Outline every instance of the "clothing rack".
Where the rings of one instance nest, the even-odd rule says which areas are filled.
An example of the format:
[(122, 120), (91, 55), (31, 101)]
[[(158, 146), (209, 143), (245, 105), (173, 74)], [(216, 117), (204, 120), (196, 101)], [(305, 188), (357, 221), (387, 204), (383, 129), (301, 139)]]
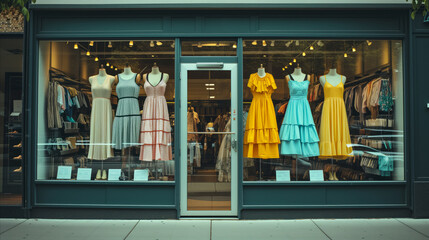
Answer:
[(354, 80), (349, 82), (346, 82), (345, 87), (353, 86), (364, 82), (369, 81), (380, 76), (382, 72), (383, 73), (389, 73), (389, 71), (391, 67), (390, 65), (383, 67), (379, 69), (373, 73), (368, 75)]

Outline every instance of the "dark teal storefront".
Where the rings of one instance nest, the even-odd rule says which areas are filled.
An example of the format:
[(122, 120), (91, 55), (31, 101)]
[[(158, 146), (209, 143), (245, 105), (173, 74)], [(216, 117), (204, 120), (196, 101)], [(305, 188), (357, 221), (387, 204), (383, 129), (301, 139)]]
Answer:
[[(238, 65), (238, 112), (243, 111), (243, 80), (243, 43), (243, 39), (283, 38), (288, 39), (386, 39), (403, 40), (404, 95), (404, 139), (405, 181), (347, 181), (314, 183), (306, 182), (279, 183), (273, 182), (245, 182), (242, 177), (242, 158), (238, 158), (237, 215), (238, 219), (321, 218), (375, 217), (429, 217), (429, 207), (427, 203), (429, 196), (429, 164), (427, 152), (429, 129), (429, 122), (427, 67), (429, 52), (429, 24), (424, 22), (419, 14), (413, 22), (410, 18), (410, 10), (405, 6), (380, 5), (373, 8), (362, 6), (338, 6), (334, 8), (321, 5), (311, 9), (300, 6), (274, 6), (261, 10), (249, 5), (245, 10), (240, 7), (199, 7), (174, 9), (174, 7), (154, 6), (152, 10), (140, 5), (114, 7), (92, 6), (36, 6), (31, 8), (31, 18), (27, 28), (25, 98), (25, 157), (26, 161), (25, 180), (25, 205), (18, 211), (28, 218), (106, 218), (135, 219), (180, 218), (180, 165), (176, 163), (176, 180), (172, 182), (95, 182), (81, 183), (62, 181), (36, 180), (37, 134), (37, 81), (39, 40), (99, 40), (108, 39), (117, 40), (161, 38), (175, 40), (175, 76), (180, 76), (180, 64), (192, 61), (192, 57), (181, 56), (180, 41), (195, 40), (225, 39), (237, 41), (237, 55), (224, 57), (224, 62), (233, 61)], [(180, 155), (184, 150), (175, 151), (176, 159), (180, 159)], [(180, 104), (175, 104), (176, 115), (180, 113)], [(239, 114), (238, 129), (242, 129), (241, 118)], [(238, 148), (238, 156), (242, 156), (243, 148)], [(176, 84), (176, 92), (180, 92), (180, 84)], [(241, 140), (244, 133), (239, 130), (238, 135)], [(179, 134), (175, 134), (175, 139), (179, 140)], [(238, 147), (244, 143), (239, 139)], [(211, 57), (205, 57), (209, 62)]]

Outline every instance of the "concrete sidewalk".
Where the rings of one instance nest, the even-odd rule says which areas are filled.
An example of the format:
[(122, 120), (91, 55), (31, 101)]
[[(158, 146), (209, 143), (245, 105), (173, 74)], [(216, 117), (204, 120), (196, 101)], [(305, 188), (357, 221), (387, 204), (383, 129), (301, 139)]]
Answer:
[(385, 240), (412, 240), (429, 239), (429, 219), (338, 219), (296, 220), (62, 220), (40, 219), (0, 219), (0, 240), (9, 240), (21, 239), (30, 240), (110, 240), (142, 240), (151, 239), (155, 240), (178, 239), (184, 239), (188, 240), (195, 239), (203, 240), (256, 239), (282, 239), (291, 240), (296, 239), (303, 240), (307, 239), (316, 240), (320, 239), (343, 240)]

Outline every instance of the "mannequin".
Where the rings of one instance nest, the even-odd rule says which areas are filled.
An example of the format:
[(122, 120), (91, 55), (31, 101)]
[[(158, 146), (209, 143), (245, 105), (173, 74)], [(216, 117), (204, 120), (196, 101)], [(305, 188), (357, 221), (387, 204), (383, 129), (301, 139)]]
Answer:
[[(163, 80), (166, 84), (167, 83), (169, 79), (169, 75), (166, 73), (164, 73), (160, 72), (159, 67), (158, 67), (156, 62), (155, 62), (152, 68), (152, 70), (149, 74), (150, 74), (149, 81), (147, 82), (153, 86), (155, 86), (159, 84), (162, 79), (161, 80), (161, 76), (163, 76)], [(143, 85), (147, 80), (147, 76), (148, 74), (144, 74), (143, 77), (143, 81), (144, 79)]]
[[(112, 124), (112, 111), (103, 111), (106, 107), (111, 109), (110, 98), (110, 94), (101, 93), (99, 87), (106, 88), (106, 84), (110, 89), (116, 77), (107, 74), (103, 65), (102, 64), (99, 70), (99, 74), (89, 77), (89, 81), (91, 85), (93, 100), (93, 110), (91, 113), (90, 147), (88, 155), (88, 159), (98, 160), (105, 160), (113, 156), (112, 151), (109, 145), (99, 144), (100, 143), (111, 143), (111, 131), (107, 131), (107, 133), (102, 133), (111, 128)], [(107, 180), (107, 173), (103, 166), (103, 161), (101, 163), (101, 169), (98, 170), (96, 176), (96, 180)]]
[(344, 85), (346, 81), (346, 77), (339, 74), (337, 72), (336, 68), (331, 68), (328, 73), (329, 74), (323, 75), (319, 78), (319, 79), (322, 86), (326, 85), (325, 84), (325, 75), (326, 77), (326, 81), (328, 81), (331, 85), (335, 87), (336, 86), (342, 81), (342, 82)]
[[(137, 75), (133, 72), (132, 72), (131, 68), (128, 63), (126, 63), (124, 69), (123, 73), (120, 74), (121, 79), (131, 79), (135, 77), (135, 84), (136, 82), (138, 89), (140, 86), (141, 77), (139, 73)], [(128, 157), (130, 156), (131, 150), (131, 146), (127, 146), (123, 148), (122, 149), (122, 169), (126, 169), (126, 164), (128, 161)], [(121, 123), (115, 123), (114, 121), (114, 128), (118, 127), (123, 128), (124, 124), (125, 124), (123, 121), (132, 121), (132, 120), (128, 118), (133, 116), (129, 116), (124, 118), (118, 121), (122, 121)], [(124, 139), (120, 140), (118, 140), (117, 135), (116, 134), (113, 138), (113, 142), (114, 144), (123, 142)], [(118, 85), (119, 81), (119, 79), (118, 75), (116, 75), (114, 85)], [(130, 105), (131, 104), (135, 102), (129, 102), (132, 101), (136, 101), (138, 106), (138, 102), (135, 100), (128, 99), (128, 102), (124, 103)], [(117, 93), (120, 98), (120, 94), (118, 92), (118, 87), (117, 89)], [(132, 113), (125, 113), (128, 115), (132, 115)], [(126, 128), (130, 131), (132, 131), (133, 130)], [(124, 136), (123, 133), (122, 136)], [(129, 141), (124, 141), (127, 142)]]
[[(293, 78), (294, 81), (301, 82), (307, 80), (306, 78), (307, 74), (303, 73), (301, 68), (299, 67), (299, 63), (296, 68), (295, 68), (293, 73), (291, 74)], [(290, 80), (289, 77), (289, 75), (285, 75), (287, 76), (285, 77), (287, 82)]]
[(261, 63), (260, 68), (258, 68), (258, 75), (261, 79), (262, 78), (266, 76), (265, 68), (263, 67), (263, 63), (262, 65)]

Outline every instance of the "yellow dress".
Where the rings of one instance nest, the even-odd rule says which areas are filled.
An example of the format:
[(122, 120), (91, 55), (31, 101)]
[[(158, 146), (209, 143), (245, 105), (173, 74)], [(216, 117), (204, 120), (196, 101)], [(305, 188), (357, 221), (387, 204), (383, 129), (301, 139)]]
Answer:
[(256, 73), (250, 75), (250, 78), (247, 85), (251, 90), (253, 97), (251, 105), (248, 114), (244, 136), (244, 145), (243, 150), (245, 158), (260, 158), (264, 159), (275, 158), (279, 158), (279, 151), (278, 144), (280, 143), (274, 107), (271, 97), (271, 95), (277, 87), (272, 75), (268, 73), (262, 78)]
[(341, 81), (338, 85), (334, 86), (327, 81), (325, 76), (324, 94), (325, 98), (321, 117), (320, 134), (319, 132), (320, 142), (320, 154), (319, 158), (325, 158), (344, 159), (350, 156), (352, 149), (350, 146), (351, 142), (348, 123), (347, 115), (343, 98), (344, 86), (341, 76)]

